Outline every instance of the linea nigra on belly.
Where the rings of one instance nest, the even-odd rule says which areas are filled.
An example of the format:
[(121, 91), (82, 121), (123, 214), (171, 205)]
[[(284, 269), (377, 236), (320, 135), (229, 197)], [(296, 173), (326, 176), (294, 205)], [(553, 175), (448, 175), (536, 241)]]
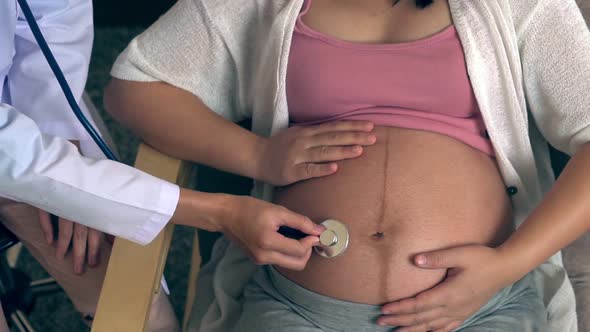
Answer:
[[(387, 207), (387, 197), (388, 174), (389, 172), (387, 171), (389, 163), (389, 148), (385, 148), (385, 154), (383, 164), (383, 185), (382, 189), (383, 195), (380, 208), (380, 213), (376, 225), (377, 230), (370, 237), (375, 240), (379, 240), (383, 239), (385, 235), (383, 231), (381, 230), (384, 220)], [(387, 147), (389, 147), (390, 136), (388, 135), (386, 136), (385, 145)]]

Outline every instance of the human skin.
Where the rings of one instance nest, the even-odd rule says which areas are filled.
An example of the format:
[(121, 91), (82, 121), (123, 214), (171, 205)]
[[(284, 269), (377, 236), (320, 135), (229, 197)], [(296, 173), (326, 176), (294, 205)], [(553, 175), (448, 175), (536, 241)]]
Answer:
[(274, 202), (318, 222), (327, 219), (336, 219), (347, 225), (350, 236), (349, 248), (343, 255), (329, 259), (313, 254), (303, 272), (278, 268), (281, 273), (302, 286), (315, 292), (347, 301), (379, 305), (415, 295), (438, 284), (445, 277), (446, 269), (432, 270), (420, 269), (412, 264), (413, 256), (421, 252), (467, 244), (478, 244), (496, 246), (503, 242), (512, 230), (511, 208), (509, 198), (493, 158), (463, 143), (444, 135), (420, 131), (378, 126), (374, 131), (377, 136), (377, 144), (366, 148), (362, 157), (339, 162), (339, 171), (331, 176), (302, 181), (276, 190)]

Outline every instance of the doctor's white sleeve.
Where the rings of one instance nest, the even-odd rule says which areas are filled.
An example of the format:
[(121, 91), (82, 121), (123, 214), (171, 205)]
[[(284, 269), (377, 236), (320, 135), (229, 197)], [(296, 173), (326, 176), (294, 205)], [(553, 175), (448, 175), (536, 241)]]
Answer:
[(142, 244), (146, 244), (152, 241), (169, 221), (177, 206), (180, 192), (179, 187), (123, 164), (107, 160), (95, 160), (84, 157), (79, 154), (76, 147), (65, 139), (43, 134), (34, 121), (9, 105), (0, 103), (0, 196), (26, 203), (95, 229)]
[[(10, 104), (35, 121), (43, 133), (62, 137), (71, 140), (88, 140), (89, 136), (77, 120), (70, 108), (23, 15), (19, 7), (14, 39), (15, 55), (6, 82), (10, 96)], [(77, 101), (80, 101), (86, 83), (93, 40), (92, 0), (26, 0), (45, 38), (65, 76)]]

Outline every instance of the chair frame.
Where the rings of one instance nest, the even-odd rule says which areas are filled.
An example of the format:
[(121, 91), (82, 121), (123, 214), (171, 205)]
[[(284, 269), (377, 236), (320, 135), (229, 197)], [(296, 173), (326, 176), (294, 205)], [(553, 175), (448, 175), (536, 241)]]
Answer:
[[(145, 330), (152, 302), (152, 297), (160, 291), (161, 279), (171, 242), (175, 225), (169, 224), (149, 245), (142, 246), (120, 238), (116, 238), (112, 251), (91, 332), (141, 332)], [(186, 186), (191, 178), (193, 168), (190, 163), (169, 157), (142, 143), (136, 158), (135, 167), (152, 175), (177, 184), (181, 186)], [(183, 330), (185, 330), (195, 297), (196, 279), (200, 268), (201, 262), (197, 232), (195, 231), (189, 283), (183, 325)]]

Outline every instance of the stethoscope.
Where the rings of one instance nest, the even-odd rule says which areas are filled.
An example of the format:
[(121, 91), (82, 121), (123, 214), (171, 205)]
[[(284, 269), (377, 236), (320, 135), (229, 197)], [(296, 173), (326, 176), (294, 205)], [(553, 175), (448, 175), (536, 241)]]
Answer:
[[(314, 247), (315, 252), (322, 257), (331, 258), (342, 255), (348, 247), (349, 243), (349, 233), (345, 224), (335, 219), (327, 219), (320, 223), (325, 229), (320, 235), (319, 239), (320, 243)], [(287, 237), (299, 240), (307, 236), (307, 234), (291, 228), (285, 227), (280, 227), (278, 232)]]
[[(107, 158), (114, 161), (119, 161), (115, 155), (85, 116), (81, 110), (68, 84), (62, 71), (54, 57), (46, 41), (43, 36), (26, 0), (17, 0), (31, 30), (33, 35), (57, 80), (68, 103), (77, 118)], [(344, 253), (348, 246), (349, 242), (349, 234), (347, 228), (342, 222), (332, 219), (328, 219), (321, 223), (325, 228), (320, 237), (320, 245), (314, 247), (314, 250), (322, 257), (330, 258), (338, 256)], [(289, 238), (300, 239), (309, 235), (288, 227), (280, 227), (278, 232)]]

